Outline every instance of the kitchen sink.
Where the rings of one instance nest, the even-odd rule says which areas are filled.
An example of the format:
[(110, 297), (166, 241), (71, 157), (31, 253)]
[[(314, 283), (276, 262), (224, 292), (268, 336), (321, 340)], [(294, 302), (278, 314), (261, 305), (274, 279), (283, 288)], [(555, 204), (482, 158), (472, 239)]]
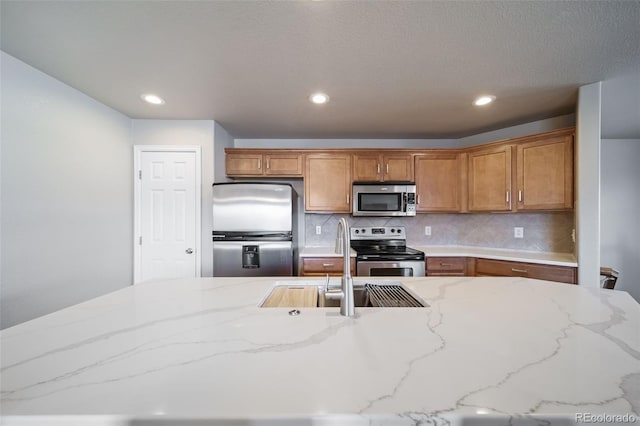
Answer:
[[(422, 307), (429, 306), (414, 297), (399, 283), (392, 282), (386, 283), (354, 283), (354, 301), (355, 307)], [(327, 307), (340, 306), (340, 300), (326, 299), (325, 294), (326, 287), (321, 287), (318, 291), (318, 307)]]
[[(273, 288), (260, 306), (265, 307), (340, 307), (340, 300), (326, 298), (326, 287), (325, 282), (313, 281), (279, 281)], [(368, 307), (425, 307), (430, 306), (419, 300), (407, 291), (401, 283), (396, 281), (383, 281), (381, 282), (354, 282), (354, 305), (359, 308)], [(304, 291), (307, 296), (297, 297), (281, 297), (281, 303), (266, 303), (276, 291), (281, 294), (284, 289), (294, 293)], [(317, 290), (317, 302), (309, 303), (309, 292), (314, 286)], [(330, 288), (339, 291), (339, 283), (333, 282)], [(312, 291), (314, 296), (316, 291)]]

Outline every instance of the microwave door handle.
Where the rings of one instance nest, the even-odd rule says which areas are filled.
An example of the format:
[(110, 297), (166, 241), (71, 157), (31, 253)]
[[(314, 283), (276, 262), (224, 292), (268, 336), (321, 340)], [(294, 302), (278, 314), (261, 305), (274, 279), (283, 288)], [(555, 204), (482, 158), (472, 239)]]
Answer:
[(402, 212), (407, 212), (408, 200), (408, 194), (405, 192), (403, 192), (403, 199)]

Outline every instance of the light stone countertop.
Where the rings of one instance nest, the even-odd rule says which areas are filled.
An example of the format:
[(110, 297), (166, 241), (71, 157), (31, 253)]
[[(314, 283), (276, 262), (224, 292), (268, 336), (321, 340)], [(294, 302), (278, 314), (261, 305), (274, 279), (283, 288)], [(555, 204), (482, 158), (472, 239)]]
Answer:
[[(564, 253), (555, 253), (502, 249), (496, 249), (468, 246), (419, 246), (409, 245), (411, 247), (425, 252), (425, 257), (434, 257), (438, 256), (447, 257), (472, 257), (533, 263), (562, 266), (577, 267), (577, 262), (574, 254)], [(299, 257), (341, 257), (342, 255), (336, 254), (333, 247), (303, 247), (299, 253)], [(352, 248), (351, 253), (352, 257), (356, 256), (356, 252)]]
[[(206, 278), (173, 280), (138, 284), (1, 331), (1, 407), (3, 425), (199, 426), (224, 424), (243, 425), (487, 425), (576, 424), (576, 415), (608, 415), (605, 419), (640, 418), (640, 305), (624, 292), (511, 277), (423, 277), (402, 279), (409, 291), (429, 304), (427, 308), (356, 308), (356, 318), (341, 317), (337, 308), (303, 308), (298, 316), (287, 315), (289, 308), (261, 308), (257, 306), (278, 278)], [(299, 285), (317, 285), (324, 280), (292, 277), (280, 279)], [(356, 282), (377, 280), (359, 277)]]
[[(299, 251), (299, 257), (342, 257), (342, 254), (337, 254), (334, 247), (320, 246), (312, 246), (308, 247), (305, 247)], [(351, 257), (355, 257), (356, 255), (355, 250), (351, 249), (350, 254)]]
[(516, 250), (487, 248), (468, 246), (411, 246), (414, 248), (425, 252), (425, 257), (434, 257), (438, 256), (447, 257), (472, 257), (532, 263), (562, 266), (577, 267), (578, 264), (574, 255), (569, 253), (559, 253), (539, 252)]

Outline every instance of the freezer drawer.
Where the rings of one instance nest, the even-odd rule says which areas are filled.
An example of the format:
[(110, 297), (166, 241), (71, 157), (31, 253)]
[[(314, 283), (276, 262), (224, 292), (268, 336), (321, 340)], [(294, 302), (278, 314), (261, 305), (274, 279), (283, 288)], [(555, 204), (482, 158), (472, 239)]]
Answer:
[(293, 251), (291, 241), (213, 241), (213, 276), (237, 277), (248, 276), (293, 276)]

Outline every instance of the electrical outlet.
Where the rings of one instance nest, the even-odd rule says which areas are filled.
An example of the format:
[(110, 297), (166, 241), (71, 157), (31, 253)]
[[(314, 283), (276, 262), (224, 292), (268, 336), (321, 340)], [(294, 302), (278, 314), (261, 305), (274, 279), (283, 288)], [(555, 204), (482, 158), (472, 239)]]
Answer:
[(425, 236), (430, 236), (431, 234), (431, 227), (429, 226), (425, 226), (424, 231)]
[(571, 234), (572, 242), (575, 243), (576, 241), (576, 230), (574, 229), (573, 228)]
[(316, 235), (321, 235), (322, 231), (322, 229), (320, 225), (317, 225), (315, 231)]
[(522, 227), (514, 227), (514, 238), (523, 238), (524, 230), (524, 228)]

